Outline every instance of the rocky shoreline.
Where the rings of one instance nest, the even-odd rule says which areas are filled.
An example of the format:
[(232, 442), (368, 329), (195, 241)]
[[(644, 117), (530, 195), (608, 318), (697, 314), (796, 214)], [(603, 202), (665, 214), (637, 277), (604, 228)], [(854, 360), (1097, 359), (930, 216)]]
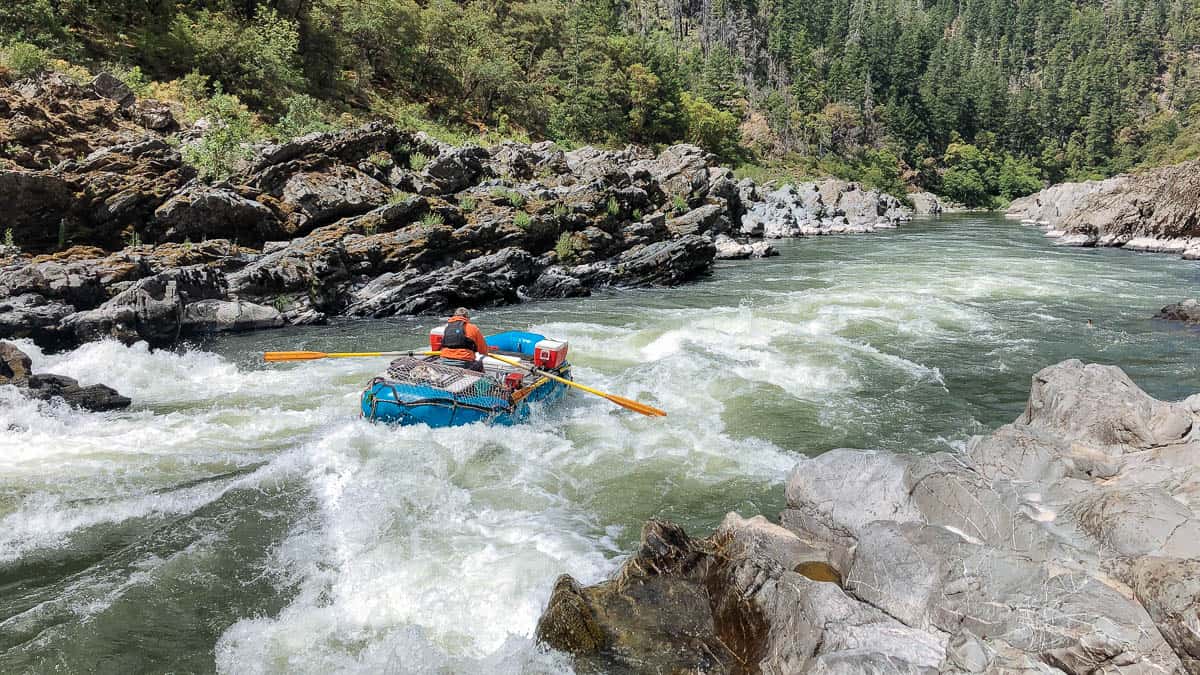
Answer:
[(1107, 180), (1060, 184), (1012, 202), (1006, 216), (1045, 228), (1047, 237), (1058, 238), (1063, 245), (1119, 247), (1136, 251), (1170, 253), (1191, 260), (1200, 260), (1200, 159), (1135, 175), (1121, 175)]
[(11, 245), (0, 247), (0, 338), (29, 338), (45, 349), (60, 350), (94, 339), (144, 340), (156, 348), (207, 333), (311, 324), (337, 317), (371, 317), (442, 312), (457, 305), (484, 307), (538, 299), (584, 296), (601, 287), (672, 286), (705, 276), (715, 260), (764, 257), (775, 253), (764, 238), (870, 232), (909, 220), (912, 211), (890, 196), (832, 179), (763, 193), (751, 180), (739, 181), (711, 155), (692, 145), (673, 146), (657, 154), (631, 147), (617, 152), (586, 147), (565, 152), (548, 143), (456, 147), (382, 123), (257, 146), (229, 180), (207, 184), (183, 160), (178, 145), (196, 142), (206, 120), (184, 130), (165, 103), (138, 100), (122, 83), (104, 74), (85, 86), (53, 73), (0, 87), (0, 203)]
[(611, 580), (586, 588), (567, 575), (559, 579), (536, 632), (543, 644), (573, 654), (580, 672), (798, 673), (802, 672), (971, 673), (996, 672), (1089, 673), (1200, 672), (1200, 393), (1176, 404), (1152, 399), (1117, 368), (1067, 361), (1036, 373), (1026, 411), (1013, 423), (971, 441), (964, 453), (904, 454), (862, 450), (836, 450), (799, 463), (789, 479), (780, 524), (730, 513), (712, 536), (695, 540), (674, 524), (652, 520), (643, 529), (641, 546)]

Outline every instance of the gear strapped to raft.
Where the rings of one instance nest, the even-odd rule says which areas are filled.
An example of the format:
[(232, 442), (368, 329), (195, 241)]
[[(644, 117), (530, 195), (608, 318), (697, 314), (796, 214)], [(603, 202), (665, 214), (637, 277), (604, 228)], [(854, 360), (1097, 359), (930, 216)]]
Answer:
[[(370, 404), (373, 417), (380, 403), (405, 407), (428, 406), (475, 410), (492, 416), (512, 412), (525, 391), (514, 391), (510, 386), (492, 377), (458, 367), (412, 357), (403, 357), (392, 361), (385, 376), (373, 379), (370, 384), (383, 386), (391, 390), (391, 397), (374, 397)], [(404, 392), (397, 391), (397, 387), (403, 388)]]

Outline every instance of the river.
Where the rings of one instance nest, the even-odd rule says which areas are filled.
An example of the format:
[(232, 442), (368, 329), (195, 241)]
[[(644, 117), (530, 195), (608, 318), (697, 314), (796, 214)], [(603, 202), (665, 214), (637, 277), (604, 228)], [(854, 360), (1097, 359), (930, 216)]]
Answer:
[(484, 332), (527, 328), (569, 341), (577, 380), (667, 409), (667, 419), (642, 418), (596, 398), (576, 394), (527, 427), (393, 430), (357, 418), (357, 398), (365, 382), (385, 366), (377, 359), (263, 365), (259, 353), (272, 349), (373, 350), (423, 345), (432, 318), (407, 318), (231, 336), (172, 352), (97, 342), (65, 354), (45, 355), (26, 342), (37, 368), (112, 385), (136, 402), (130, 411), (101, 416), (28, 401), (0, 387), (0, 492), (0, 672), (560, 672), (570, 668), (560, 656), (539, 652), (530, 636), (557, 574), (570, 573), (586, 583), (603, 579), (634, 548), (642, 521), (660, 515), (705, 535), (728, 511), (777, 517), (788, 472), (800, 457), (844, 446), (918, 452), (960, 449), (968, 438), (1010, 421), (1022, 411), (1033, 372), (1069, 357), (1121, 365), (1147, 392), (1164, 399), (1200, 392), (1200, 342), (1197, 332), (1149, 319), (1160, 306), (1200, 293), (1200, 265), (1165, 256), (1055, 247), (1037, 230), (983, 214), (922, 221), (882, 234), (781, 242), (777, 259), (719, 264), (709, 280), (682, 288), (623, 292), (478, 312)]

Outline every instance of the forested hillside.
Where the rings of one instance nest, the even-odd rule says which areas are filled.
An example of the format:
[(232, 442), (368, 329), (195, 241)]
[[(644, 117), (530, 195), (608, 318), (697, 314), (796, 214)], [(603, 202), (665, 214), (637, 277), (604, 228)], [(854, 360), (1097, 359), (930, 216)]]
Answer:
[(1200, 116), (1200, 0), (660, 0), (531, 0), (527, 2), (428, 0), (194, 0), (168, 3), (152, 0), (9, 0), (0, 7), (0, 42), (9, 76), (25, 76), (60, 58), (59, 70), (112, 69), (141, 93), (177, 102), (195, 116), (230, 118), (239, 134), (283, 134), (379, 115), (442, 135), (547, 138), (567, 144), (696, 142), (734, 162), (800, 173), (834, 173), (900, 192), (906, 183), (941, 192), (970, 204), (986, 205), (1033, 191), (1045, 182), (1103, 175), (1200, 155), (1195, 119)]

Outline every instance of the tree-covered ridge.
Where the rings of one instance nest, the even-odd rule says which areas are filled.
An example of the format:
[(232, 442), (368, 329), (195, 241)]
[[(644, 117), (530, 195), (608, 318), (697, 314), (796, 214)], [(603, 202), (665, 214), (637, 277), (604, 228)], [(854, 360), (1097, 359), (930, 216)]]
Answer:
[(405, 125), (464, 135), (515, 136), (601, 144), (697, 142), (730, 160), (766, 164), (785, 173), (833, 173), (897, 191), (914, 184), (980, 205), (1028, 193), (1046, 181), (1097, 176), (1195, 156), (1200, 145), (1193, 121), (1200, 113), (1200, 0), (660, 0), (659, 4), (621, 0), (188, 0), (167, 3), (144, 0), (11, 0), (0, 7), (0, 46), (11, 69), (38, 62), (31, 48), (77, 63), (118, 69), (153, 96), (234, 112), (228, 101), (204, 102), (215, 93), (232, 94), (283, 130), (304, 131), (316, 110), (326, 119), (383, 115)]
[[(773, 132), (769, 139), (775, 150), (852, 155), (870, 147), (890, 147), (914, 170), (953, 164), (964, 140), (997, 157), (996, 174), (1008, 160), (1035, 166), (1046, 179), (1080, 178), (1129, 170), (1145, 162), (1175, 161), (1197, 154), (1197, 145), (1175, 147), (1183, 129), (1200, 116), (1200, 3), (1195, 0), (760, 0), (712, 0), (688, 16), (711, 62), (732, 61)], [(937, 175), (922, 175), (924, 183), (937, 183)], [(1000, 191), (999, 180), (988, 187)]]

